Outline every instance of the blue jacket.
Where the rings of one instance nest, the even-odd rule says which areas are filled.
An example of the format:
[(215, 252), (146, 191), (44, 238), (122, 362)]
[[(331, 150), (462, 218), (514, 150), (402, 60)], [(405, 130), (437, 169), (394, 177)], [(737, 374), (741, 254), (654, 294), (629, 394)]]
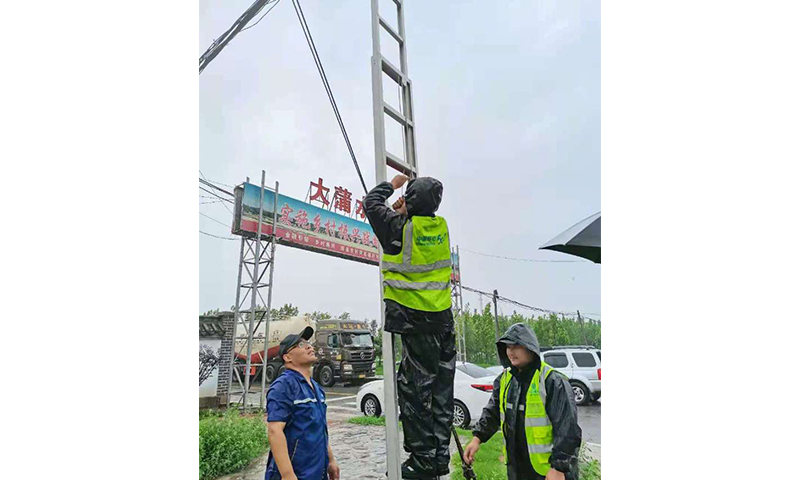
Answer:
[[(320, 385), (312, 379), (314, 391), (301, 373), (287, 368), (271, 385), (267, 393), (267, 418), (269, 422), (287, 422), (284, 431), (287, 441), (288, 451), (295, 474), (299, 480), (327, 480), (328, 454), (328, 436), (326, 416), (327, 407), (324, 392)], [(265, 476), (265, 480), (276, 480), (282, 478), (270, 450)]]

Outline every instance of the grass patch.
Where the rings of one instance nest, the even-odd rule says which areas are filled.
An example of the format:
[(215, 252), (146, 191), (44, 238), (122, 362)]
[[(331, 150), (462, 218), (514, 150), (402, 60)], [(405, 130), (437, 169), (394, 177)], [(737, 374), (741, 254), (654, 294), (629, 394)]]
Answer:
[(348, 423), (359, 425), (384, 426), (385, 426), (385, 416), (377, 417), (359, 416), (349, 418)]
[[(505, 480), (507, 475), (505, 461), (502, 454), (503, 440), (503, 435), (499, 431), (487, 442), (482, 444), (476, 456), (472, 467), (477, 477), (482, 480)], [(600, 471), (600, 461), (590, 458), (582, 447), (579, 462), (579, 480), (601, 480)], [(451, 457), (451, 471), (450, 476), (451, 480), (464, 480), (460, 457), (457, 453)], [(457, 429), (463, 448), (472, 440), (472, 431)]]
[[(502, 459), (502, 453), (503, 439), (502, 434), (498, 432), (487, 442), (482, 444), (475, 458), (475, 461), (472, 466), (477, 478), (484, 480), (505, 480), (507, 472), (504, 459)], [(451, 458), (451, 468), (450, 476), (451, 480), (464, 480), (460, 457), (457, 451)], [(466, 447), (473, 437), (472, 432), (468, 430), (457, 429), (458, 434), (462, 444), (462, 447)]]
[(262, 416), (243, 416), (235, 409), (230, 409), (221, 415), (214, 413), (201, 413), (201, 418), (199, 422), (199, 456), (200, 460), (199, 477), (202, 480), (212, 479), (228, 473), (236, 472), (244, 468), (254, 459), (266, 452), (268, 448), (268, 436), (265, 424)]

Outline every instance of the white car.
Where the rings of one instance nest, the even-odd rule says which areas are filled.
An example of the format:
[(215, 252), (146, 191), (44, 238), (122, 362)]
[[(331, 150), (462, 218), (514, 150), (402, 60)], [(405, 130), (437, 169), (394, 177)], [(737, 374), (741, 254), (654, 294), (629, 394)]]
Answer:
[(496, 376), (502, 373), (504, 369), (504, 367), (500, 366), (491, 366), (485, 368), (494, 375)]
[(597, 401), (601, 395), (601, 350), (591, 346), (577, 346), (575, 347), (557, 347), (542, 353), (544, 360), (556, 370), (564, 374), (569, 380), (575, 396), (576, 405), (585, 405), (592, 401)]
[[(458, 428), (467, 428), (479, 419), (482, 411), (490, 399), (495, 376), (482, 377), (476, 378), (465, 373), (459, 368), (463, 362), (459, 362), (455, 373), (454, 386), (454, 411), (453, 424)], [(356, 399), (356, 404), (365, 416), (381, 416), (384, 410), (383, 406), (384, 398), (384, 380), (377, 380), (365, 384), (359, 389)]]

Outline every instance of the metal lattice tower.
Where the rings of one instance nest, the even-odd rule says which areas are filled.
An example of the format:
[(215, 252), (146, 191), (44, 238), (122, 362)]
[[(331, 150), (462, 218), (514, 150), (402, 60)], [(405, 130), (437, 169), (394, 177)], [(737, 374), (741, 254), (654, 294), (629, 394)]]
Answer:
[[(379, 11), (379, 0), (371, 0), (372, 19), (371, 23), (373, 52), (371, 60), (373, 103), (374, 135), (376, 184), (387, 181), (387, 166), (404, 174), (414, 180), (418, 175), (412, 94), (412, 83), (408, 76), (407, 55), (404, 21), (404, 0), (392, 0), (396, 6), (397, 31), (392, 28)], [(389, 480), (400, 480), (400, 451), (396, 385), (396, 373), (394, 364), (395, 352), (395, 339), (392, 333), (383, 331), (384, 387), (386, 422), (387, 474)], [(397, 122), (401, 127), (404, 139), (403, 146), (403, 159), (386, 150), (386, 125), (387, 115), (390, 121)], [(399, 48), (400, 67), (393, 65), (382, 53), (380, 42), (380, 34), (382, 30), (390, 35)], [(400, 112), (387, 103), (384, 96), (383, 85), (384, 74), (400, 87)], [(380, 309), (382, 325), (385, 325), (385, 316), (383, 292), (383, 276), (379, 268)], [(379, 254), (383, 254), (382, 247)]]
[(465, 338), (466, 326), (466, 321), (463, 308), (463, 298), (461, 284), (460, 258), (459, 254), (458, 245), (456, 248), (451, 250), (451, 257), (457, 260), (453, 264), (453, 280), (451, 293), (455, 324), (457, 353), (457, 361), (462, 362), (467, 362)]
[[(263, 218), (263, 201), (265, 186), (265, 172), (262, 171), (259, 211), (259, 227), (254, 239), (242, 235), (241, 243), (234, 317), (235, 328), (233, 352), (231, 357), (228, 402), (229, 407), (231, 403), (231, 397), (235, 394), (241, 395), (238, 401), (244, 409), (248, 407), (247, 395), (254, 393), (250, 391), (251, 368), (255, 369), (253, 379), (261, 372), (261, 389), (259, 399), (259, 409), (263, 411), (266, 394), (266, 376), (264, 372), (269, 341), (269, 327), (271, 306), (275, 251), (275, 242), (274, 238), (277, 216), (277, 203), (279, 183), (275, 183), (272, 225), (273, 235), (268, 236), (262, 233), (261, 229)], [(258, 352), (259, 363), (252, 363), (253, 344), (254, 336), (263, 321), (265, 322), (264, 345), (263, 350)], [(238, 353), (246, 356), (244, 372), (237, 368), (234, 361)], [(233, 381), (235, 377), (240, 390), (234, 392)], [(264, 283), (264, 275), (269, 270), (268, 282)], [(268, 296), (265, 302), (262, 293), (265, 288)], [(248, 276), (243, 283), (243, 271)], [(249, 300), (250, 304), (249, 308), (244, 307)]]

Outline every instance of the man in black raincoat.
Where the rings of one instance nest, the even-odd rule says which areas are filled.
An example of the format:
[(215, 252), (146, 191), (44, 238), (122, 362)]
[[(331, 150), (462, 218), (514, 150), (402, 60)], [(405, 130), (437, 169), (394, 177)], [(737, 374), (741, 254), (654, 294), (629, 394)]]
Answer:
[[(410, 307), (385, 297), (385, 331), (402, 335), (403, 355), (397, 377), (398, 401), (403, 422), (404, 448), (411, 456), (401, 467), (402, 478), (428, 479), (449, 473), (449, 439), (453, 416), (453, 385), (455, 373), (455, 341), (453, 315), (449, 308), (449, 283), (447, 289), (447, 308), (440, 311), (424, 311)], [(433, 221), (442, 198), (443, 186), (438, 180), (427, 177), (410, 180), (405, 194), (390, 209), (386, 200), (409, 179), (403, 175), (398, 175), (390, 182), (383, 182), (372, 189), (365, 198), (364, 204), (367, 217), (386, 255), (398, 255), (403, 252), (404, 227), (413, 217), (431, 217), (419, 220), (415, 225)], [(449, 240), (445, 233), (444, 238), (447, 244), (447, 263), (449, 268)], [(445, 247), (440, 239), (438, 248), (440, 253)], [(385, 359), (387, 367), (391, 367), (391, 359)], [(446, 223), (439, 219), (446, 230)]]
[[(499, 340), (497, 346), (502, 365), (507, 370), (495, 379), (492, 395), (473, 431), (473, 438), (464, 451), (468, 463), (472, 463), (481, 443), (488, 441), (501, 426), (501, 404), (505, 401), (503, 429), (506, 451), (507, 472), (509, 480), (578, 480), (577, 465), (582, 433), (577, 420), (577, 410), (572, 389), (568, 381), (563, 375), (542, 363), (538, 341), (534, 332), (526, 324), (518, 323), (511, 326)], [(526, 423), (533, 425), (535, 420), (542, 420), (537, 425), (552, 424), (552, 443), (540, 440), (540, 445), (530, 445), (530, 440), (526, 436)], [(526, 418), (526, 404), (535, 405), (539, 397), (543, 397), (545, 419)], [(531, 382), (545, 376), (544, 387), (542, 395), (531, 388)], [(511, 377), (506, 377), (504, 389), (500, 386), (507, 371)], [(537, 457), (532, 451), (544, 452)], [(534, 392), (534, 397), (528, 398), (529, 392)], [(534, 463), (538, 463), (537, 468), (544, 473), (537, 472)], [(501, 392), (506, 393), (505, 398), (501, 400)]]

